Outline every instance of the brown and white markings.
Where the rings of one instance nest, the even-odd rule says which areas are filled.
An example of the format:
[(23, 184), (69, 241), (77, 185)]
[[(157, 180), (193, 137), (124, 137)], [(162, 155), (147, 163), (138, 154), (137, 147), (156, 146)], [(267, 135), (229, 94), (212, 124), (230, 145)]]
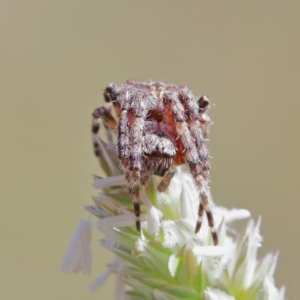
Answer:
[[(165, 84), (161, 82), (140, 82), (128, 81), (119, 86), (111, 83), (104, 90), (104, 98), (107, 104), (94, 110), (93, 115), (92, 129), (95, 154), (99, 155), (98, 135), (101, 119), (107, 129), (117, 132), (117, 148), (121, 166), (126, 179), (128, 188), (133, 202), (136, 219), (136, 228), (140, 231), (140, 187), (146, 184), (151, 175), (157, 175), (163, 177), (158, 186), (159, 191), (166, 190), (174, 175), (176, 166), (183, 164), (188, 164), (190, 172), (199, 191), (199, 201), (198, 217), (195, 229), (196, 233), (201, 229), (202, 217), (205, 211), (208, 220), (214, 244), (218, 245), (218, 236), (214, 226), (213, 216), (210, 208), (209, 173), (208, 152), (206, 147), (205, 140), (210, 123), (210, 119), (205, 112), (209, 106), (209, 100), (204, 96), (197, 98), (184, 86)], [(115, 109), (116, 119), (111, 112), (111, 107)]]

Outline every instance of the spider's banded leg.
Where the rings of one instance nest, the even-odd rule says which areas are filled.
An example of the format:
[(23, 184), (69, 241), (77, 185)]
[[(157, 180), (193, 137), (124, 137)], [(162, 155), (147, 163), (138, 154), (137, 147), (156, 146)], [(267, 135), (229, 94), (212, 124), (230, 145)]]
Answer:
[(168, 187), (175, 173), (175, 169), (169, 169), (167, 173), (162, 179), (158, 185), (158, 191), (160, 192), (164, 192)]
[(129, 157), (129, 176), (128, 180), (129, 188), (132, 198), (136, 220), (136, 227), (139, 232), (140, 230), (140, 204), (141, 202), (139, 192), (139, 187), (141, 184), (140, 178), (141, 172), (142, 146), (143, 131), (144, 123), (144, 119), (141, 117), (136, 117), (133, 122), (131, 127), (130, 140), (130, 145), (131, 149)]
[(198, 212), (198, 216), (196, 225), (195, 229), (195, 233), (198, 233), (200, 231), (202, 223), (203, 214), (204, 210), (204, 206), (202, 202), (202, 200), (199, 204)]
[[(208, 185), (209, 169), (208, 157), (209, 155), (205, 145), (205, 142), (202, 134), (200, 125), (199, 120), (191, 120), (189, 126), (190, 124), (190, 129), (192, 136), (196, 143), (196, 146), (200, 163), (201, 163), (201, 168), (198, 168), (190, 164), (191, 172), (193, 173), (192, 169), (195, 168), (195, 174), (201, 175), (203, 181), (207, 187), (205, 189), (209, 189)], [(215, 231), (213, 216), (210, 207), (209, 203), (210, 195), (209, 191), (205, 190), (207, 191), (200, 193), (200, 201), (198, 212), (198, 220), (196, 226), (195, 232), (197, 233), (200, 229), (202, 220), (203, 211), (205, 210), (211, 232), (212, 237), (215, 245), (219, 244), (218, 243), (218, 238), (216, 230)], [(194, 176), (194, 177), (196, 181), (196, 177)]]
[(197, 146), (197, 142), (195, 142), (195, 137), (193, 137), (188, 124), (190, 120), (189, 118), (188, 122), (185, 115), (185, 111), (183, 105), (178, 98), (172, 97), (174, 98), (167, 98), (171, 103), (175, 124), (177, 134), (185, 150), (184, 154), (185, 156), (185, 160), (189, 163), (190, 170), (196, 184), (196, 185), (200, 192), (200, 199), (198, 219), (195, 229), (198, 230), (200, 229), (202, 220), (203, 210), (205, 210), (207, 215), (209, 219), (209, 224), (214, 244), (217, 245), (218, 241), (217, 235), (215, 230), (214, 225), (212, 214), (208, 202), (208, 192), (203, 188), (207, 188), (207, 178), (203, 177), (203, 162), (199, 156)]
[(110, 110), (103, 106), (102, 106), (95, 109), (92, 114), (93, 118), (93, 129), (92, 127), (93, 133), (97, 134), (99, 130), (100, 126), (100, 122), (99, 124), (100, 119), (102, 119), (105, 125), (111, 130), (115, 129), (117, 122), (110, 112)]
[(119, 158), (127, 181), (127, 185), (132, 199), (136, 220), (136, 227), (139, 232), (140, 230), (140, 204), (141, 202), (139, 193), (139, 189), (141, 185), (142, 157), (142, 142), (147, 109), (143, 104), (143, 98), (139, 95), (125, 93), (120, 95), (119, 103), (121, 104), (120, 109), (120, 114), (118, 130), (118, 140)]
[[(210, 196), (208, 182), (209, 170), (208, 157), (209, 155), (205, 143), (204, 136), (207, 132), (207, 128), (210, 123), (210, 119), (204, 114), (209, 104), (209, 99), (203, 96), (197, 102), (193, 95), (188, 91), (182, 88), (180, 97), (181, 103), (186, 109), (187, 116), (186, 121), (188, 125), (189, 131), (185, 129), (185, 134), (186, 139), (183, 143), (185, 147), (191, 146), (191, 141), (194, 141), (196, 152), (191, 148), (188, 148), (186, 156), (190, 167), (191, 172), (197, 185), (200, 190), (200, 199), (197, 223), (195, 229), (195, 234), (200, 230), (202, 223), (202, 217), (205, 210), (214, 244), (218, 245), (218, 237), (214, 225), (213, 215), (212, 214), (209, 203)], [(201, 124), (200, 120), (205, 121)], [(190, 133), (191, 137), (189, 137), (188, 132)], [(198, 158), (195, 157), (197, 153)], [(187, 128), (184, 125), (183, 128)]]
[(92, 116), (93, 116), (92, 123), (92, 130), (93, 138), (94, 152), (97, 157), (99, 157), (100, 153), (100, 140), (99, 142), (100, 137), (98, 135), (100, 127), (100, 120), (102, 119), (105, 126), (111, 130), (115, 129), (117, 122), (108, 109), (107, 109), (103, 106), (101, 106), (93, 111)]
[(209, 154), (205, 144), (205, 141), (202, 133), (201, 126), (201, 125), (198, 119), (193, 119), (195, 120), (190, 120), (189, 125), (190, 130), (192, 137), (195, 142), (196, 147), (198, 155), (198, 158), (201, 164), (201, 174), (205, 180), (208, 180), (209, 174), (209, 162), (208, 160)]
[(208, 173), (207, 161), (202, 158), (200, 152), (198, 155), (198, 150), (195, 144), (190, 142), (194, 139), (191, 134), (185, 121), (182, 123), (178, 123), (177, 127), (183, 144), (186, 150), (185, 154), (190, 168), (191, 173), (193, 177), (197, 187), (200, 191), (200, 200), (198, 212), (198, 216), (197, 223), (195, 229), (196, 234), (200, 229), (202, 222), (202, 218), (204, 210), (205, 211), (210, 229), (214, 245), (218, 245), (218, 238), (216, 230), (215, 231), (213, 216), (210, 207), (209, 202), (210, 196), (207, 177)]
[(134, 209), (135, 217), (136, 228), (139, 232), (141, 228), (140, 219), (140, 205), (141, 203), (139, 193), (139, 187), (140, 186), (136, 185), (130, 188), (129, 189), (130, 194), (132, 199)]
[[(116, 163), (111, 155), (109, 155), (109, 145), (102, 140), (98, 134), (100, 129), (100, 122), (102, 118), (104, 124), (110, 129), (114, 129), (117, 123), (117, 122), (113, 117), (109, 111), (104, 107), (100, 107), (95, 109), (92, 115), (93, 116), (92, 123), (92, 139), (94, 150), (94, 154), (99, 160), (101, 166), (104, 167), (103, 162), (106, 167), (107, 165), (107, 170), (108, 174), (114, 174), (118, 171)], [(114, 151), (113, 147), (110, 151)]]
[(112, 131), (104, 122), (104, 127), (106, 135), (107, 140), (109, 144), (113, 144), (114, 143), (113, 138)]
[(205, 138), (210, 123), (210, 119), (205, 113), (206, 110), (210, 103), (208, 98), (202, 95), (197, 102), (193, 95), (187, 90), (182, 89), (180, 98), (182, 103), (186, 108), (186, 112), (188, 117), (187, 121), (190, 131), (192, 138), (196, 146), (199, 158), (201, 162), (202, 172), (202, 176), (207, 180), (209, 173), (209, 165), (208, 160), (209, 154), (205, 144)]
[(135, 159), (131, 152), (131, 143), (130, 138), (132, 134), (131, 129), (131, 125), (129, 124), (128, 111), (125, 107), (120, 112), (120, 117), (118, 127), (118, 149), (119, 153), (118, 154), (121, 161), (121, 165), (126, 178), (127, 182), (128, 189), (133, 203), (135, 217), (136, 221), (135, 220), (137, 230), (140, 231), (140, 202), (141, 204), (139, 193), (139, 179), (137, 176), (138, 174), (134, 171), (131, 160)]
[(199, 205), (198, 214), (198, 218), (195, 230), (195, 234), (196, 233), (200, 230), (202, 223), (202, 218), (204, 210), (206, 210), (205, 211), (210, 229), (214, 245), (217, 245), (218, 243), (218, 235), (214, 226), (214, 221), (211, 209), (209, 203), (208, 197), (208, 193), (206, 192), (201, 192), (200, 195), (201, 201)]
[(205, 139), (207, 137), (208, 129), (212, 122), (211, 121), (210, 117), (206, 114), (206, 110), (210, 107), (210, 100), (205, 96), (201, 96), (198, 100), (197, 102), (199, 107), (199, 118), (198, 118), (200, 121), (202, 132), (202, 133)]

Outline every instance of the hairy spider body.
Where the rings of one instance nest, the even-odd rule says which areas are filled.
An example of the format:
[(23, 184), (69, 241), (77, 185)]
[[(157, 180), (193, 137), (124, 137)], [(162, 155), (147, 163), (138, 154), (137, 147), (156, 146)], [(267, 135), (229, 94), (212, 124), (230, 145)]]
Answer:
[[(137, 229), (140, 230), (140, 187), (146, 184), (151, 175), (157, 175), (163, 177), (157, 188), (161, 192), (166, 190), (175, 172), (176, 165), (188, 164), (192, 176), (199, 191), (199, 201), (198, 217), (195, 229), (196, 234), (201, 228), (203, 212), (206, 213), (214, 244), (218, 245), (218, 237), (214, 225), (210, 204), (211, 199), (208, 182), (209, 172), (208, 153), (205, 143), (208, 128), (211, 122), (205, 111), (209, 106), (209, 101), (204, 95), (197, 99), (186, 87), (158, 82), (140, 82), (128, 81), (120, 86), (109, 84), (104, 90), (104, 98), (107, 104), (94, 110), (92, 128), (95, 154), (99, 156), (98, 149), (100, 118), (107, 128), (117, 133), (117, 150), (123, 172), (127, 181), (127, 185), (133, 202)], [(115, 110), (116, 118), (111, 114), (111, 104)]]

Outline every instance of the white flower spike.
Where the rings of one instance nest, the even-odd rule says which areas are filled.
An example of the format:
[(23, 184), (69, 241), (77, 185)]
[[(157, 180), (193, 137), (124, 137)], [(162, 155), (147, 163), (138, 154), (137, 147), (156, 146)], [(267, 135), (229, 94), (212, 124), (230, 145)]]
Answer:
[[(263, 240), (259, 232), (261, 219), (255, 224), (251, 218), (244, 233), (239, 233), (233, 225), (234, 220), (250, 219), (249, 211), (242, 209), (235, 209), (229, 210), (218, 206), (214, 206), (215, 221), (219, 228), (220, 242), (219, 246), (213, 246), (208, 226), (204, 223), (203, 230), (200, 234), (195, 235), (193, 225), (194, 212), (189, 207), (197, 207), (193, 184), (188, 175), (183, 170), (179, 170), (169, 188), (163, 195), (156, 192), (154, 180), (145, 191), (146, 203), (144, 207), (148, 207), (142, 218), (142, 233), (137, 233), (134, 224), (134, 216), (131, 206), (131, 199), (122, 186), (107, 186), (105, 181), (104, 197), (95, 196), (95, 199), (115, 199), (111, 201), (97, 201), (87, 209), (94, 214), (100, 221), (95, 221), (93, 227), (102, 230), (106, 237), (101, 244), (117, 255), (106, 269), (93, 283), (90, 288), (95, 289), (101, 286), (110, 274), (116, 276), (115, 299), (189, 299), (222, 300), (240, 299), (285, 300), (284, 288), (277, 289), (274, 284), (274, 275), (277, 259), (277, 254), (268, 254), (262, 259), (257, 259), (257, 252)], [(85, 221), (81, 220), (70, 242), (62, 267), (63, 271), (90, 273), (90, 255), (91, 221)]]

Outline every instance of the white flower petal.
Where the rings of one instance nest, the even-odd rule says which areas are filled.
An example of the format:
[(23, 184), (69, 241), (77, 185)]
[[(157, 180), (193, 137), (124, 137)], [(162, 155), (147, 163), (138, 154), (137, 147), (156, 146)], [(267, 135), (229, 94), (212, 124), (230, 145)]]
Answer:
[(251, 286), (253, 282), (256, 266), (257, 268), (257, 252), (259, 247), (261, 246), (262, 238), (259, 232), (261, 222), (261, 218), (260, 217), (255, 227), (253, 222), (249, 222), (249, 224), (247, 228), (248, 242), (246, 254), (245, 268), (244, 273), (245, 271), (245, 276), (243, 282), (243, 287), (246, 289)]
[(101, 219), (98, 223), (98, 226), (101, 230), (105, 228), (121, 227), (128, 226), (132, 226), (133, 223), (134, 225), (135, 219), (135, 218), (133, 214), (126, 213), (128, 214), (122, 214), (114, 216), (103, 218), (105, 219)]
[(174, 277), (175, 275), (175, 273), (177, 269), (179, 261), (178, 257), (174, 252), (170, 257), (168, 261), (168, 268), (171, 276)]
[(192, 250), (193, 252), (196, 256), (205, 257), (218, 257), (222, 256), (227, 253), (228, 250), (224, 247), (220, 246), (194, 246)]
[(118, 208), (121, 212), (121, 210), (120, 206), (117, 200), (111, 197), (105, 195), (99, 194), (101, 195), (92, 196), (93, 200), (94, 200), (96, 205), (101, 209), (103, 207), (104, 207), (106, 211), (116, 211)]
[(107, 269), (101, 273), (97, 278), (93, 280), (91, 284), (90, 283), (89, 288), (93, 291), (97, 290), (99, 288), (105, 283), (107, 279), (110, 274), (110, 271)]
[(126, 300), (126, 294), (124, 281), (122, 279), (122, 270), (121, 264), (120, 264), (117, 269), (116, 273), (116, 277), (114, 285), (114, 300)]
[(207, 288), (204, 292), (204, 299), (207, 300), (234, 300), (236, 299), (232, 296), (231, 296), (220, 290), (212, 288)]
[(67, 248), (65, 256), (61, 266), (62, 271), (71, 271), (75, 273), (80, 272), (85, 274), (89, 274), (91, 269), (91, 251), (90, 247), (91, 241), (91, 227), (88, 221), (84, 220), (80, 220)]
[(279, 253), (278, 252), (274, 255), (273, 256), (273, 261), (270, 267), (268, 275), (271, 277), (273, 277), (275, 272), (276, 267)]
[(264, 295), (262, 299), (265, 300), (285, 300), (285, 292), (284, 288), (281, 288), (279, 291), (274, 285), (273, 278), (269, 276), (267, 276), (264, 281)]
[(107, 266), (106, 270), (103, 272), (95, 279), (93, 281), (90, 285), (89, 288), (94, 291), (101, 287), (106, 281), (108, 277), (111, 273), (116, 273), (116, 271), (119, 267), (120, 263), (120, 259), (117, 257), (115, 257)]
[(90, 206), (85, 206), (85, 209), (91, 213), (93, 215), (100, 218), (104, 218), (109, 216), (109, 214), (95, 205), (88, 205)]
[(92, 196), (92, 197), (95, 202), (101, 204), (99, 203), (104, 203), (109, 202), (118, 203), (116, 202), (118, 201), (113, 198), (106, 195), (100, 194), (98, 195), (96, 195)]
[(135, 247), (138, 252), (145, 252), (146, 250), (147, 245), (147, 241), (142, 231), (141, 230), (141, 234), (140, 236), (135, 243)]
[(160, 211), (153, 206), (151, 206), (150, 209), (147, 210), (147, 222), (148, 230), (150, 234), (154, 234), (158, 233), (158, 231), (160, 224), (160, 218), (162, 214)]
[(180, 237), (175, 221), (165, 220), (163, 222), (162, 220), (161, 226), (163, 233), (163, 239), (162, 243), (163, 247), (169, 248), (173, 248), (179, 241), (179, 237)]
[(260, 262), (257, 267), (253, 281), (262, 282), (268, 276), (273, 277), (273, 275), (275, 268), (277, 260), (277, 257), (270, 253), (269, 253), (265, 255), (265, 256)]
[(185, 185), (183, 185), (182, 188), (180, 196), (180, 216), (181, 218), (185, 218), (189, 220), (194, 223), (196, 222), (197, 215), (195, 213), (196, 209), (195, 211), (195, 199), (193, 202), (193, 198), (196, 199), (198, 198), (197, 194), (191, 189)]
[(251, 214), (248, 210), (244, 209), (238, 209), (234, 208), (236, 209), (227, 210), (227, 212), (224, 216), (225, 221), (228, 223), (238, 220), (240, 220), (248, 218), (252, 215)]
[(113, 176), (109, 177), (104, 177), (104, 178), (94, 175), (94, 180), (93, 184), (94, 188), (101, 189), (113, 186), (126, 185), (127, 182), (124, 175)]
[(109, 150), (110, 152), (115, 150), (113, 146), (112, 148), (112, 145), (105, 143), (99, 136), (95, 135), (93, 135), (93, 142), (97, 144), (99, 148), (98, 150), (100, 150), (100, 156), (101, 156), (108, 166), (111, 172), (113, 173), (117, 171), (117, 169), (114, 162), (111, 158), (108, 152)]
[(148, 198), (144, 190), (144, 188), (141, 192), (141, 197), (142, 201), (146, 208), (147, 212), (147, 228), (149, 233), (152, 234), (157, 234), (160, 224), (160, 220), (162, 216), (162, 212), (154, 206)]

